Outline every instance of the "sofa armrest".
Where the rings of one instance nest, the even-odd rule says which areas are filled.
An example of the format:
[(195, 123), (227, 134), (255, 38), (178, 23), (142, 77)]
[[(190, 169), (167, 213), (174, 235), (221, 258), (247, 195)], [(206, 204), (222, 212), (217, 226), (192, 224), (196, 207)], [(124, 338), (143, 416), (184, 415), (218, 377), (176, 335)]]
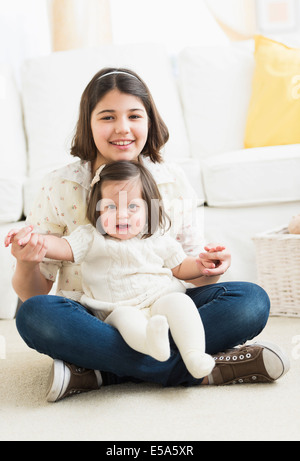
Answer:
[(1, 272), (0, 295), (0, 319), (11, 319), (15, 316), (18, 304), (18, 297), (14, 290), (12, 286), (12, 277), (14, 272), (15, 262), (15, 258), (13, 257), (9, 248), (4, 247), (4, 238), (8, 231), (12, 228), (20, 227), (24, 226), (24, 222), (0, 224), (0, 256)]

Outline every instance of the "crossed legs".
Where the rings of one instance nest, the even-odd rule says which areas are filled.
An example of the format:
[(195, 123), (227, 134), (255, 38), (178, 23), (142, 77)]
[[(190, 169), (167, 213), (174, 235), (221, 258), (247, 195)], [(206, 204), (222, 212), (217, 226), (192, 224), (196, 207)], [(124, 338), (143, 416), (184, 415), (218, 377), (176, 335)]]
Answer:
[(114, 311), (107, 317), (106, 322), (116, 328), (130, 347), (141, 353), (149, 355), (160, 361), (166, 361), (170, 355), (170, 348), (168, 332), (169, 328), (183, 360), (188, 370), (194, 377), (199, 379), (209, 374), (214, 367), (215, 363), (211, 356), (205, 353), (205, 334), (201, 319), (194, 303), (191, 298), (182, 293), (171, 293), (162, 297), (153, 304), (149, 309), (150, 318), (148, 319), (143, 311), (130, 307), (122, 307)]

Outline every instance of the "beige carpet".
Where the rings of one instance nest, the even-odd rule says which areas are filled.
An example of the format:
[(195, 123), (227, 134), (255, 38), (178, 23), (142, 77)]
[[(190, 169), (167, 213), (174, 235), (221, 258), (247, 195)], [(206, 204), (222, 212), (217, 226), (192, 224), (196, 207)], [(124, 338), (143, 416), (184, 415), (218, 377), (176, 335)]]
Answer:
[(83, 394), (52, 404), (45, 402), (45, 395), (51, 359), (27, 348), (16, 332), (14, 321), (0, 321), (0, 441), (31, 440), (35, 441), (54, 440), (152, 441), (263, 440), (300, 440), (300, 319), (292, 319), (272, 317), (261, 337), (276, 342), (285, 348), (291, 358), (291, 370), (284, 378), (273, 384), (241, 385), (217, 387), (211, 386), (164, 389), (158, 386), (147, 384), (138, 385), (130, 384), (106, 387), (98, 391)]

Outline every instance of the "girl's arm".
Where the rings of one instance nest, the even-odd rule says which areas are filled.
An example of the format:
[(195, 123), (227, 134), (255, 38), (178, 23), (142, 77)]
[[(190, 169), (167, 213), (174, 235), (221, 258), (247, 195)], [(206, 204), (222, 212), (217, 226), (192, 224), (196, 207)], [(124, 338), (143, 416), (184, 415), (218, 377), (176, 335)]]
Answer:
[(19, 298), (23, 302), (32, 297), (38, 295), (46, 295), (52, 290), (53, 282), (47, 279), (42, 275), (40, 271), (38, 262), (29, 262), (18, 260), (17, 259), (15, 271), (13, 275), (12, 281), (12, 285)]

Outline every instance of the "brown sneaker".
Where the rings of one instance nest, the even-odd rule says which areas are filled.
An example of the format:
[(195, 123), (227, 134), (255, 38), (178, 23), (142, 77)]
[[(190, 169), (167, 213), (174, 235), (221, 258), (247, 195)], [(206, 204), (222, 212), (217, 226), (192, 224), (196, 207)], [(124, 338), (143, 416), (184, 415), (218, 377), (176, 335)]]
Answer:
[(275, 344), (268, 342), (261, 342), (243, 346), (213, 355), (216, 365), (209, 377), (209, 384), (222, 385), (227, 384), (250, 383), (263, 383), (272, 382), (278, 379), (288, 372), (290, 365), (289, 360), (285, 353)]
[(98, 389), (102, 383), (101, 373), (95, 370), (91, 370), (79, 367), (60, 360), (54, 360), (50, 374), (49, 381), (49, 386), (46, 398), (48, 402), (55, 402), (69, 396)]

